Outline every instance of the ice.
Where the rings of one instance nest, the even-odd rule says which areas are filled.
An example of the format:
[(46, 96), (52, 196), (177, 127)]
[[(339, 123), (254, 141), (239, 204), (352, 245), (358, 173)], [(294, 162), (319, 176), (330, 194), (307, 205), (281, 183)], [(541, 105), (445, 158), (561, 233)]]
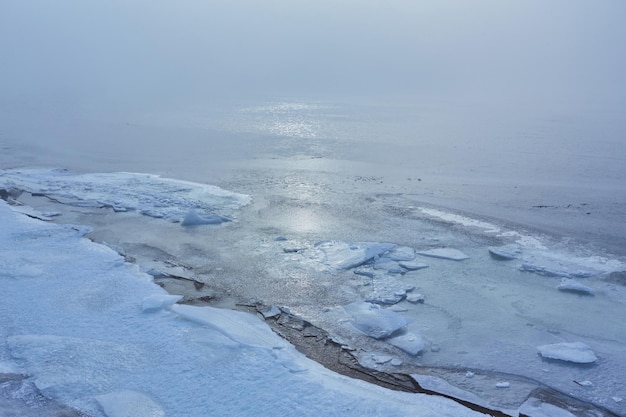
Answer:
[(375, 339), (383, 339), (391, 335), (408, 324), (408, 320), (402, 316), (392, 311), (383, 308), (375, 304), (364, 302), (355, 302), (344, 307), (345, 310), (352, 318), (351, 324), (358, 330), (367, 335)]
[(202, 216), (195, 210), (190, 210), (185, 216), (181, 223), (182, 226), (187, 226), (210, 225), (214, 225), (232, 221), (232, 220), (224, 216), (217, 215), (215, 214)]
[(416, 304), (418, 303), (422, 303), (425, 301), (425, 297), (424, 295), (419, 293), (417, 293), (413, 294), (407, 295), (406, 300), (407, 301), (410, 303)]
[(279, 349), (286, 348), (288, 345), (285, 341), (276, 335), (267, 331), (267, 326), (255, 316), (244, 312), (224, 310), (207, 306), (201, 307), (186, 305), (174, 305), (171, 310), (186, 319), (206, 326), (220, 333), (235, 342), (248, 347), (257, 347), (269, 349)]
[(414, 356), (423, 350), (425, 345), (424, 341), (419, 331), (415, 330), (408, 330), (396, 336), (391, 337), (386, 341), (390, 344), (397, 347), (407, 353)]
[(128, 390), (118, 391), (96, 396), (96, 399), (103, 409), (107, 417), (161, 417), (165, 416), (165, 411), (148, 396), (139, 392)]
[(388, 275), (386, 269), (384, 274), (378, 273), (373, 275), (370, 283), (369, 281), (367, 287), (370, 291), (365, 297), (365, 301), (383, 305), (391, 305), (399, 303), (407, 297), (407, 293), (412, 292), (415, 287), (402, 279), (402, 277), (396, 274), (392, 274)]
[(585, 285), (584, 285), (579, 282), (572, 279), (562, 278), (559, 285), (558, 284), (557, 289), (561, 291), (579, 293), (579, 294), (594, 295), (595, 291), (591, 288)]
[[(447, 399), (392, 391), (336, 374), (307, 359), (276, 334), (258, 317), (249, 313), (205, 307), (171, 304), (178, 296), (166, 296), (151, 278), (110, 249), (87, 240), (70, 227), (41, 222), (11, 211), (4, 202), (0, 202), (0, 235), (2, 299), (0, 305), (0, 362), (4, 370), (22, 370), (44, 395), (93, 417), (144, 416), (173, 415), (183, 417), (206, 415), (235, 416), (256, 415), (312, 416), (341, 414), (347, 416), (407, 416), (415, 414), (460, 417), (481, 415)], [(382, 316), (395, 326), (406, 323), (402, 316), (382, 309), (373, 321), (379, 323)], [(14, 275), (18, 265), (30, 265), (35, 268), (28, 276)], [(159, 314), (145, 314), (140, 307), (145, 304), (158, 309)], [(357, 313), (370, 310), (369, 306), (356, 308)]]
[(413, 261), (402, 261), (398, 263), (401, 267), (411, 271), (423, 269), (428, 267), (428, 265), (419, 262)]
[(413, 248), (405, 246), (398, 246), (389, 252), (386, 257), (394, 261), (412, 261), (415, 257), (415, 251)]
[(488, 406), (487, 402), (471, 392), (464, 390), (453, 385), (441, 378), (429, 375), (415, 374), (411, 374), (411, 376), (419, 385), (422, 389), (434, 392), (442, 393), (475, 404), (482, 406)]
[(142, 302), (142, 310), (145, 312), (154, 312), (169, 307), (182, 299), (184, 297), (181, 295), (156, 294), (145, 298)]
[(539, 275), (550, 277), (559, 277), (574, 278), (572, 277), (583, 278), (588, 277), (593, 275), (593, 273), (588, 271), (574, 270), (570, 270), (564, 267), (559, 268), (558, 266), (554, 267), (550, 266), (545, 266), (528, 263), (523, 263), (520, 267), (520, 271), (525, 272), (530, 272), (535, 273)]
[(451, 248), (437, 248), (423, 251), (418, 251), (417, 254), (424, 256), (439, 258), (458, 261), (464, 260), (470, 258), (465, 254), (457, 249)]
[(390, 274), (401, 274), (407, 271), (401, 267), (397, 262), (385, 257), (382, 257), (375, 261), (373, 265), (374, 269), (379, 270), (383, 270)]
[(586, 364), (596, 362), (598, 359), (595, 354), (589, 346), (581, 342), (565, 342), (553, 344), (538, 346), (538, 351), (544, 358), (553, 359), (575, 363)]
[(320, 261), (328, 266), (338, 270), (345, 270), (355, 268), (396, 247), (396, 245), (391, 243), (369, 242), (362, 242), (352, 243), (337, 241), (324, 241), (316, 244), (315, 247), (321, 254)]
[(522, 251), (518, 245), (506, 245), (508, 246), (496, 247), (489, 247), (488, 249), (492, 257), (496, 259), (505, 260), (510, 260), (517, 259), (520, 255)]
[(520, 408), (520, 414), (529, 417), (577, 417), (567, 410), (561, 408), (549, 403), (543, 402), (539, 399), (535, 398), (529, 398)]
[[(91, 207), (109, 207), (117, 211), (136, 211), (149, 216), (166, 219), (177, 222), (190, 215), (189, 222), (197, 221), (222, 222), (235, 211), (250, 202), (250, 196), (234, 193), (215, 186), (165, 178), (156, 175), (123, 172), (113, 173), (72, 174), (64, 170), (26, 169), (1, 170), (0, 187), (7, 189), (16, 188), (39, 195), (44, 195), (71, 205)], [(199, 215), (195, 217), (189, 213), (193, 211)]]
[(43, 213), (28, 206), (14, 205), (10, 207), (13, 211), (24, 214), (30, 217), (45, 221), (50, 221), (54, 219), (52, 218), (61, 214), (58, 212), (47, 212)]
[(261, 314), (266, 318), (276, 317), (280, 315), (281, 311), (277, 306), (273, 305), (261, 310)]

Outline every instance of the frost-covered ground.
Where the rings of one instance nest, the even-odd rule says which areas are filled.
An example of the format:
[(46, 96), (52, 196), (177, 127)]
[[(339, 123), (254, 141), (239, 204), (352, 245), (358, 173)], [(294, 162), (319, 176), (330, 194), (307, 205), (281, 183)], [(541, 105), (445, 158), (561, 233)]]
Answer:
[[(626, 177), (615, 132), (621, 132), (620, 120), (588, 114), (585, 120), (500, 117), (497, 124), (484, 114), (447, 113), (438, 108), (408, 107), (385, 109), (334, 104), (284, 101), (209, 112), (193, 111), (135, 116), (130, 124), (107, 121), (53, 122), (30, 128), (13, 119), (6, 129), (16, 142), (5, 146), (1, 184), (7, 190), (5, 198), (25, 204), (12, 209), (62, 224), (85, 224), (91, 229), (18, 221), (3, 203), (4, 244), (10, 256), (3, 255), (3, 279), (16, 287), (2, 311), (16, 323), (6, 327), (4, 366), (30, 374), (43, 393), (95, 415), (128, 394), (176, 415), (185, 415), (184, 407), (205, 407), (218, 413), (245, 414), (257, 408), (259, 399), (298, 414), (360, 414), (419, 414), (410, 403), (428, 408), (431, 400), (367, 387), (382, 394), (357, 394), (363, 384), (337, 377), (308, 362), (251, 317), (186, 306), (160, 309), (174, 299), (157, 298), (155, 311), (141, 311), (143, 298), (163, 292), (138, 270), (151, 273), (170, 293), (184, 295), (182, 302), (209, 301), (213, 306), (232, 307), (243, 301), (283, 307), (322, 328), (353, 351), (363, 365), (375, 369), (413, 374), (420, 385), (515, 415), (533, 389), (546, 386), (621, 415), (626, 414), (623, 376), (626, 372), (626, 290), (624, 274), (624, 196), (619, 192)], [(53, 146), (19, 143), (20, 139), (49, 134), (59, 138)], [(120, 252), (139, 266), (136, 270), (111, 251), (78, 238), (83, 234)], [(593, 128), (606, 139), (599, 145), (586, 143)], [(211, 384), (202, 384), (203, 367), (213, 368)], [(109, 332), (91, 326), (95, 322), (123, 327)], [(67, 352), (77, 360), (57, 361), (53, 352)], [(52, 332), (46, 322), (75, 323)], [(199, 400), (217, 384), (215, 401)], [(294, 392), (275, 391), (276, 380)], [(120, 357), (119, 368), (109, 366), (111, 357)], [(170, 381), (181, 381), (180, 398)], [(94, 256), (82, 259), (76, 245)], [(351, 388), (347, 395), (331, 379)], [(459, 411), (446, 408), (439, 411), (457, 416)], [(87, 144), (81, 141), (86, 134), (95, 135)], [(532, 401), (522, 407), (542, 409)], [(30, 169), (43, 166), (70, 170)], [(151, 174), (110, 174), (119, 171)]]

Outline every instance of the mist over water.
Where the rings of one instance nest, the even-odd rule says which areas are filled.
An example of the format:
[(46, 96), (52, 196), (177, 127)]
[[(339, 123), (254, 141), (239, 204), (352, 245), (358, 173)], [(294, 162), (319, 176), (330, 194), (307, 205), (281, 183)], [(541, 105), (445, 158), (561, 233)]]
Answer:
[(211, 103), (223, 99), (294, 95), (298, 96), (455, 97), (474, 103), (492, 103), (499, 107), (521, 102), (540, 109), (548, 105), (567, 109), (584, 105), (624, 103), (626, 66), (623, 23), (626, 6), (618, 0), (593, 2), (574, 0), (507, 2), (484, 0), (469, 3), (458, 0), (439, 1), (333, 1), (303, 2), (238, 0), (229, 2), (166, 1), (98, 2), (32, 0), (27, 2), (3, 2), (1, 15), (0, 46), (4, 62), (0, 83), (4, 105), (49, 108), (77, 112), (128, 111), (194, 102)]
[[(58, 221), (94, 226), (91, 238), (126, 250), (140, 263), (175, 261), (194, 270), (207, 291), (287, 306), (320, 326), (347, 335), (341, 306), (365, 298), (378, 283), (391, 293), (410, 284), (426, 294), (426, 303), (403, 303), (430, 347), (413, 359), (418, 365), (511, 373), (537, 380), (564, 391), (576, 389), (582, 399), (623, 414), (621, 379), (624, 338), (619, 314), (624, 310), (624, 285), (607, 274), (622, 267), (626, 249), (626, 117), (626, 3), (620, 0), (479, 1), (286, 1), (129, 1), (31, 0), (0, 3), (0, 168), (66, 168), (75, 172), (141, 172), (217, 186), (253, 197), (226, 226), (185, 227), (136, 214), (65, 208)], [(350, 271), (326, 271), (316, 241), (391, 242), (418, 250), (436, 247), (460, 247), (471, 257), (468, 261), (429, 260), (430, 269), (370, 281)], [(518, 239), (542, 243), (525, 248), (528, 259), (560, 268), (602, 266), (588, 282), (598, 293), (589, 297), (556, 291), (556, 279), (520, 270), (518, 264), (494, 261), (486, 248)], [(540, 363), (535, 346), (582, 337), (599, 352), (599, 366), (587, 369)], [(45, 212), (59, 210), (57, 205), (25, 194), (20, 198)], [(365, 351), (381, 346), (366, 336), (348, 336)], [(572, 378), (592, 378), (595, 388), (571, 387)], [(488, 381), (492, 396), (497, 399), (504, 392)], [(129, 193), (146, 191), (140, 182)]]

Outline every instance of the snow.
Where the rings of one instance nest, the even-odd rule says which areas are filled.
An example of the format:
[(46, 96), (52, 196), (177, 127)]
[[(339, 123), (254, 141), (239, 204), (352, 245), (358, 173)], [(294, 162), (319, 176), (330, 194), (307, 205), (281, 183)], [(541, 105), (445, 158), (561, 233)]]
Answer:
[[(2, 301), (0, 305), (0, 361), (3, 370), (22, 369), (44, 395), (94, 417), (147, 416), (173, 415), (182, 417), (204, 415), (236, 416), (253, 415), (317, 416), (322, 415), (364, 416), (385, 415), (394, 416), (425, 415), (459, 417), (480, 415), (445, 398), (396, 392), (338, 375), (307, 359), (269, 329), (259, 317), (244, 312), (175, 304), (176, 296), (169, 296), (136, 266), (128, 264), (113, 250), (83, 238), (84, 229), (45, 223), (14, 212), (0, 201), (0, 234)], [(366, 326), (383, 323), (387, 334), (407, 323), (402, 317), (369, 304), (354, 307)]]
[[(28, 169), (10, 169), (2, 171), (0, 187), (7, 189), (16, 188), (35, 194), (44, 195), (67, 204), (85, 207), (109, 207), (117, 211), (137, 211), (148, 216), (167, 219), (176, 222), (180, 221), (187, 215), (189, 224), (199, 224), (206, 222), (226, 221), (220, 214), (228, 215), (250, 202), (250, 196), (234, 193), (215, 186), (165, 178), (157, 175), (119, 172), (110, 173), (74, 174), (64, 170)], [(201, 214), (208, 217), (202, 219)]]
[(539, 352), (544, 358), (553, 359), (575, 363), (586, 364), (596, 362), (598, 359), (595, 354), (589, 346), (581, 342), (563, 342), (554, 344), (538, 346), (537, 348)]
[(169, 307), (174, 304), (181, 300), (184, 297), (181, 295), (156, 294), (147, 297), (143, 299), (142, 306), (142, 310), (145, 312), (153, 312)]
[(424, 256), (459, 261), (464, 260), (469, 258), (468, 256), (459, 250), (452, 248), (437, 248), (429, 250), (419, 251), (418, 250), (417, 254)]

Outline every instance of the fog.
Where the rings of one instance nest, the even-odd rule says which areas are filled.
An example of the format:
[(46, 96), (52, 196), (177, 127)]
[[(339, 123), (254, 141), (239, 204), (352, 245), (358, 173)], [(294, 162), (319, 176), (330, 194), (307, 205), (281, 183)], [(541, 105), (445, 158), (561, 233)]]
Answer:
[(236, 0), (232, 1), (113, 1), (46, 0), (4, 1), (0, 4), (0, 99), (5, 108), (50, 107), (84, 112), (151, 107), (174, 102), (207, 101), (230, 98), (295, 95), (381, 97), (459, 97), (482, 102), (499, 103), (525, 102), (537, 105), (622, 104), (626, 94), (626, 26), (626, 3), (620, 0), (587, 1), (583, 0), (522, 1), (506, 2), (494, 0), (392, 1), (320, 0), (313, 2)]

